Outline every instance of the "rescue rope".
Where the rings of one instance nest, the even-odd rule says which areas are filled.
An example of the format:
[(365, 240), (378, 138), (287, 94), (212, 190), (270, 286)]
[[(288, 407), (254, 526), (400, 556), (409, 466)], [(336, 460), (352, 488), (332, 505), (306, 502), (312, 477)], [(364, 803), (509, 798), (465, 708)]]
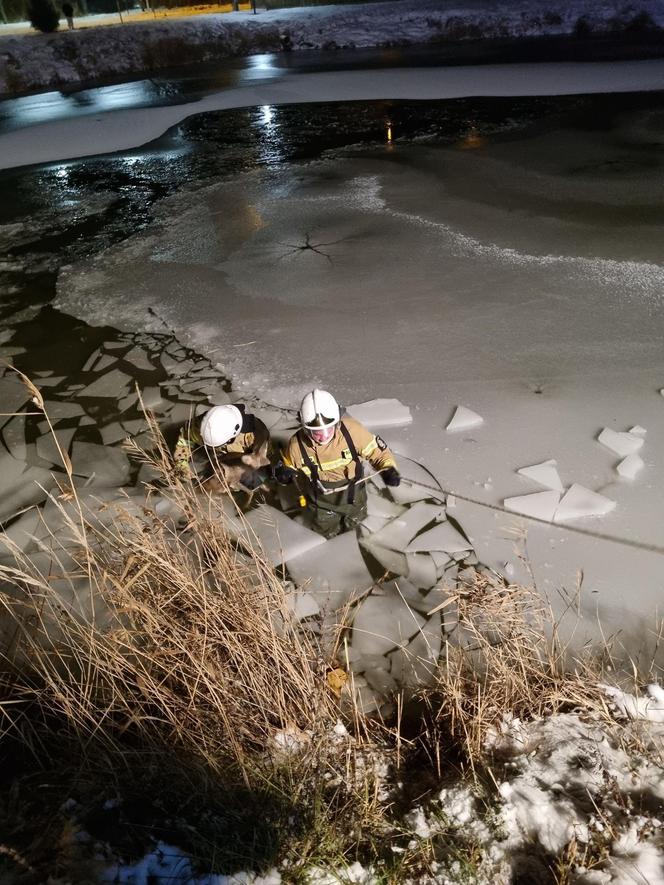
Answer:
[(508, 510), (502, 506), (488, 503), (454, 491), (441, 488), (437, 489), (403, 475), (401, 480), (432, 492), (431, 497), (438, 498), (442, 503), (446, 503), (448, 497), (453, 497), (464, 502), (516, 518), (525, 519), (546, 526), (555, 528), (598, 540), (611, 542), (643, 551), (664, 555), (664, 547), (621, 537), (575, 526), (551, 522), (541, 518)]
[[(492, 504), (443, 488), (436, 476), (429, 468), (417, 461), (397, 451), (393, 450), (398, 458), (410, 461), (431, 476), (438, 488), (431, 486), (401, 474), (401, 480), (424, 489), (431, 493), (430, 497), (437, 499), (446, 505), (449, 496), (473, 505), (515, 518), (525, 519), (535, 523), (586, 537), (617, 544), (634, 549), (657, 554), (664, 555), (664, 546), (642, 542), (618, 536), (570, 525), (551, 522), (541, 518), (526, 514), (522, 514), (511, 511), (500, 505)], [(358, 480), (356, 485), (366, 482), (383, 471), (377, 471)], [(279, 406), (273, 407), (283, 412), (298, 412), (294, 409), (289, 409)], [(338, 492), (347, 489), (348, 485), (330, 491)]]

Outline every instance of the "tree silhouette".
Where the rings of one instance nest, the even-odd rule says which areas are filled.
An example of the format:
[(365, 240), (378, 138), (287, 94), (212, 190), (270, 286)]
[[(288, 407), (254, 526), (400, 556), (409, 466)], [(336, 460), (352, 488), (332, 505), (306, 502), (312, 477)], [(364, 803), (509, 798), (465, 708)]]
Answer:
[(28, 7), (28, 14), (31, 25), (36, 29), (45, 33), (49, 33), (57, 30), (59, 23), (59, 16), (55, 8), (50, 0), (30, 0)]

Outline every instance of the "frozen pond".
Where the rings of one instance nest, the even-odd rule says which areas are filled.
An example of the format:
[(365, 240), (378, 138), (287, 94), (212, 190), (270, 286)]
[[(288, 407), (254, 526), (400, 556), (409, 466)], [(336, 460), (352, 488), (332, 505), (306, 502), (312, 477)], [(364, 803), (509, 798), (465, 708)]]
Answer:
[[(628, 650), (641, 646), (645, 630), (653, 628), (662, 588), (662, 555), (572, 533), (571, 525), (658, 547), (664, 510), (664, 398), (662, 216), (664, 189), (664, 97), (654, 94), (541, 100), (475, 100), (404, 105), (392, 103), (257, 109), (211, 114), (180, 127), (144, 150), (115, 160), (108, 173), (139, 168), (147, 155), (159, 170), (166, 199), (158, 205), (155, 223), (87, 259), (79, 255), (58, 276), (58, 308), (92, 322), (133, 330), (173, 328), (181, 341), (215, 361), (241, 396), (253, 395), (281, 408), (292, 408), (313, 384), (329, 387), (346, 403), (396, 397), (413, 411), (411, 426), (385, 431), (407, 477), (415, 470), (409, 458), (426, 465), (444, 488), (458, 493), (455, 515), (468, 533), (481, 560), (516, 580), (531, 575), (560, 611), (568, 599), (586, 618), (583, 630), (592, 635), (596, 611), (609, 632), (619, 627)], [(546, 490), (516, 470), (554, 458), (564, 490), (576, 483), (616, 504), (605, 515), (542, 526), (501, 510), (505, 499)], [(636, 425), (647, 431), (638, 451), (644, 467), (629, 480), (615, 470), (622, 457), (596, 440), (603, 428), (624, 432)], [(454, 433), (444, 430), (460, 404), (483, 416), (482, 425)], [(462, 501), (463, 496), (501, 508), (493, 511)], [(64, 177), (77, 174), (75, 166), (62, 165)], [(172, 180), (185, 173), (186, 190)], [(246, 123), (229, 132), (228, 120)]]

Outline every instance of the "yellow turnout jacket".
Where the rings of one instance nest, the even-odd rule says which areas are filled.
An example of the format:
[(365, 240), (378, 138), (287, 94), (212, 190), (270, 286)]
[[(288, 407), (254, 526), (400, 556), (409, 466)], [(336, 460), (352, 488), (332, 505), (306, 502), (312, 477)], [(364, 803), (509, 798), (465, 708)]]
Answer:
[[(351, 481), (361, 475), (360, 466), (354, 456), (339, 424), (331, 441), (321, 445), (314, 442), (303, 429), (298, 431), (289, 441), (281, 453), (283, 464), (287, 467), (297, 470), (311, 480), (311, 470), (306, 461), (305, 454), (313, 465), (322, 485), (339, 483), (344, 480)], [(395, 457), (381, 437), (374, 435), (358, 421), (349, 416), (343, 416), (342, 421), (354, 445), (358, 458), (367, 461), (377, 470), (396, 466)]]

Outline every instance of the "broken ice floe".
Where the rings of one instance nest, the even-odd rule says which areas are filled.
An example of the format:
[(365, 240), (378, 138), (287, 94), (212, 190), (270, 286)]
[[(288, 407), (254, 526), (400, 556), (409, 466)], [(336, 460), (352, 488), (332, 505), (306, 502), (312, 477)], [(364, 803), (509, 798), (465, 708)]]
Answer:
[(325, 538), (305, 527), (297, 523), (285, 514), (265, 504), (261, 504), (255, 509), (246, 514), (245, 519), (251, 531), (249, 535), (254, 535), (268, 560), (274, 565), (280, 565), (305, 553), (312, 548), (325, 543)]
[(563, 493), (564, 489), (557, 470), (557, 463), (555, 459), (551, 459), (538, 464), (517, 469), (517, 473), (531, 479), (546, 488)]
[(562, 522), (567, 520), (585, 517), (596, 517), (605, 515), (615, 508), (616, 502), (579, 484), (574, 483), (561, 500), (554, 517), (556, 522)]
[(630, 432), (618, 432), (608, 428), (604, 428), (598, 436), (598, 441), (615, 453), (622, 457), (636, 452), (644, 445), (644, 439), (642, 435), (637, 435)]
[(356, 536), (353, 532), (347, 532), (313, 547), (296, 556), (287, 558), (286, 563), (289, 573), (296, 585), (303, 587), (316, 599), (321, 606), (329, 606), (338, 609), (345, 605), (349, 599), (371, 588), (374, 582), (361, 554)]
[(458, 406), (452, 418), (446, 427), (447, 432), (455, 432), (467, 430), (477, 427), (483, 424), (484, 420), (480, 415), (468, 408), (463, 406)]
[(405, 549), (406, 554), (427, 551), (441, 551), (451, 555), (457, 553), (470, 551), (472, 545), (448, 521), (444, 521), (414, 538)]
[(507, 510), (546, 521), (552, 521), (560, 500), (560, 493), (555, 490), (533, 493), (526, 495), (510, 497), (504, 500), (504, 506)]
[(426, 624), (426, 619), (410, 607), (394, 585), (384, 585), (382, 595), (371, 595), (359, 604), (353, 620), (352, 646), (360, 655), (383, 655), (401, 645), (407, 645), (410, 641)]
[(438, 520), (445, 519), (445, 509), (441, 506), (422, 501), (416, 503), (403, 513), (393, 519), (382, 529), (372, 537), (372, 543), (394, 550), (404, 550), (409, 543), (425, 526)]
[(368, 427), (390, 427), (403, 426), (412, 422), (412, 416), (409, 408), (396, 399), (377, 399), (363, 403), (352, 405), (347, 408), (348, 414)]
[(644, 466), (644, 462), (638, 454), (632, 453), (625, 458), (617, 465), (616, 470), (621, 477), (632, 480)]

